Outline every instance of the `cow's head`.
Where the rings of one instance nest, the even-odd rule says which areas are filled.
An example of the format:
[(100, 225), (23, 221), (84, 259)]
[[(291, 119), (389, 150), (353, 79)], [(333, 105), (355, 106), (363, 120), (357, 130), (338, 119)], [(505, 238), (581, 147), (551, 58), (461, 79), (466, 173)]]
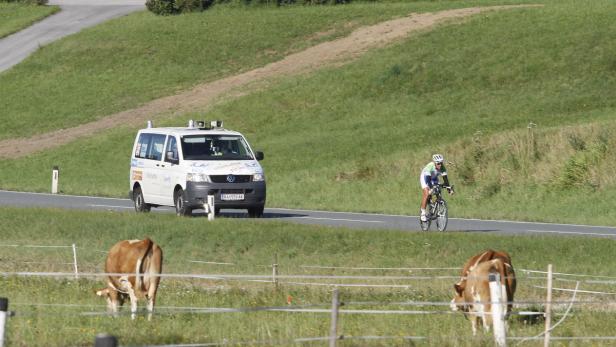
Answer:
[(465, 289), (466, 285), (466, 281), (462, 281), (454, 284), (455, 295), (450, 304), (450, 308), (454, 311), (458, 311), (467, 312), (469, 311), (469, 306), (465, 299), (464, 294)]
[(106, 288), (98, 290), (95, 291), (96, 295), (101, 297), (105, 299), (107, 302), (109, 307), (113, 309), (114, 303), (115, 303), (121, 307), (124, 303), (125, 299), (125, 295), (122, 293), (120, 293), (115, 290), (108, 287), (106, 287)]

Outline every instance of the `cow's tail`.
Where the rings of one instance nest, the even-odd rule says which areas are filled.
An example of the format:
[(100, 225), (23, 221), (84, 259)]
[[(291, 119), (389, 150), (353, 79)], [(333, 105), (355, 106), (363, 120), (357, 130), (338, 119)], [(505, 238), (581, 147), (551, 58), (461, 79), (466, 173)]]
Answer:
[(144, 266), (145, 261), (146, 263), (146, 258), (151, 251), (154, 243), (151, 239), (146, 237), (143, 241), (145, 247), (142, 249), (144, 250), (139, 256), (136, 266), (136, 276), (135, 287), (143, 290), (143, 286)]

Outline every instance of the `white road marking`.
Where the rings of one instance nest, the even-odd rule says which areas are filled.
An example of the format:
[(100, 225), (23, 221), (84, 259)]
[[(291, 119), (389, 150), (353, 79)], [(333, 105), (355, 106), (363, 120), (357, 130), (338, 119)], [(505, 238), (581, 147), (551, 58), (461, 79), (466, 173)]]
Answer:
[(130, 206), (126, 206), (108, 205), (91, 204), (88, 206), (97, 207), (114, 208), (132, 209), (135, 207)]
[(616, 236), (616, 234), (612, 233), (599, 233), (581, 232), (565, 231), (561, 231), (541, 230), (526, 230), (530, 232), (543, 233), (547, 233), (564, 234), (583, 235), (604, 236), (612, 236), (612, 237)]
[(315, 217), (302, 216), (300, 217), (296, 217), (294, 218), (303, 219), (322, 220), (340, 221), (353, 222), (357, 222), (376, 223), (385, 223), (382, 221), (365, 220), (345, 219), (335, 218)]

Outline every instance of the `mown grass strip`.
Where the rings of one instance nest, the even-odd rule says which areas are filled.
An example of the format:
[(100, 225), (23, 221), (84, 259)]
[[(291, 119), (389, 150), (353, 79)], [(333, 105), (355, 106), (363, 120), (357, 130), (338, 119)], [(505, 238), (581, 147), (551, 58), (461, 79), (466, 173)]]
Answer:
[(0, 2), (0, 38), (2, 38), (25, 28), (34, 23), (60, 10), (58, 6), (43, 6), (14, 3)]

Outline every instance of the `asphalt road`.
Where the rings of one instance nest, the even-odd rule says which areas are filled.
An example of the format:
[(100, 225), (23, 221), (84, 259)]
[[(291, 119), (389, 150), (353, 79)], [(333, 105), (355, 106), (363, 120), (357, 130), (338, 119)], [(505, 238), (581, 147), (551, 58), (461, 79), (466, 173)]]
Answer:
[[(312, 224), (367, 229), (396, 230), (419, 231), (418, 216), (410, 216), (362, 213), (334, 212), (273, 208), (266, 208), (263, 219), (285, 221), (304, 224)], [(446, 232), (486, 232), (512, 235), (521, 234), (549, 234), (575, 236), (600, 237), (616, 238), (616, 227), (560, 224), (489, 220), (450, 218)], [(35, 207), (67, 209), (124, 211), (128, 213), (134, 213), (132, 202), (128, 199), (109, 198), (5, 191), (0, 190), (0, 207), (7, 206), (28, 208)], [(246, 213), (242, 210), (223, 210), (219, 218), (248, 218)], [(152, 208), (153, 213), (174, 213), (173, 208)], [(206, 224), (207, 219), (203, 211), (196, 210), (193, 218), (203, 218)], [(430, 232), (437, 232), (433, 225)]]
[(50, 0), (49, 5), (57, 5), (61, 6), (61, 11), (40, 21), (27, 28), (0, 40), (0, 72), (9, 69), (25, 59), (40, 47), (66, 36), (70, 35), (88, 27), (93, 26), (107, 20), (133, 12), (145, 9), (145, 0)]

